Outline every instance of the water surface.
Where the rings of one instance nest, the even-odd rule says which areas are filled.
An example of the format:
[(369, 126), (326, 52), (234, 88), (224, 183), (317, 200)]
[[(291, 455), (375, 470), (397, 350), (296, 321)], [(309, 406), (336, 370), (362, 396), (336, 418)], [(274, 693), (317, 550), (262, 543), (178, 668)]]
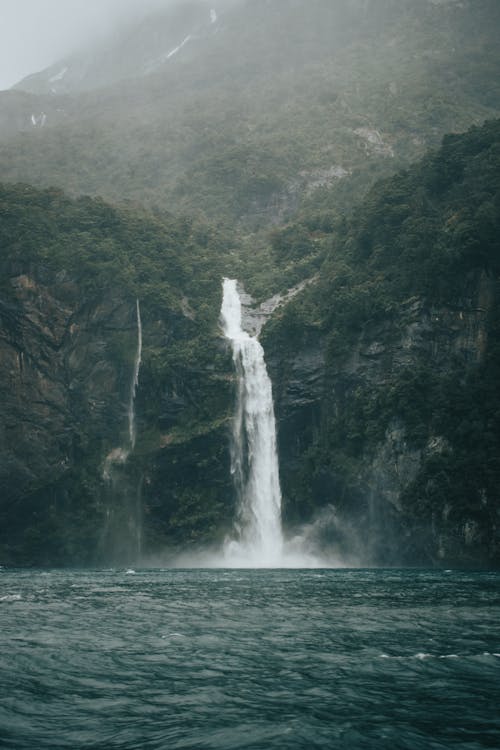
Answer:
[(500, 748), (500, 574), (414, 571), (290, 570), (126, 570), (33, 572), (0, 570), (0, 748), (58, 749), (191, 750), (356, 749)]

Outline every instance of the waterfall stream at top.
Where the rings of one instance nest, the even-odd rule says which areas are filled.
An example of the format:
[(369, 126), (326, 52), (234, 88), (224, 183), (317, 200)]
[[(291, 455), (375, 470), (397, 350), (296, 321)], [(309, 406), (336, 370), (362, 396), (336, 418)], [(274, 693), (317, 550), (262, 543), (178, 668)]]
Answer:
[(136, 303), (137, 337), (137, 346), (134, 364), (133, 375), (131, 383), (129, 404), (128, 409), (129, 438), (130, 444), (130, 449), (132, 452), (135, 446), (136, 436), (135, 413), (135, 396), (139, 380), (139, 376), (142, 354), (142, 325), (139, 300), (137, 298)]
[(101, 545), (103, 557), (115, 563), (129, 564), (140, 560), (142, 555), (142, 474), (138, 474), (129, 459), (135, 448), (137, 434), (135, 402), (142, 357), (142, 327), (140, 305), (138, 298), (135, 305), (136, 329), (135, 351), (127, 404), (127, 433), (122, 435), (121, 445), (111, 450), (104, 461), (103, 477), (106, 481), (106, 522), (102, 537)]

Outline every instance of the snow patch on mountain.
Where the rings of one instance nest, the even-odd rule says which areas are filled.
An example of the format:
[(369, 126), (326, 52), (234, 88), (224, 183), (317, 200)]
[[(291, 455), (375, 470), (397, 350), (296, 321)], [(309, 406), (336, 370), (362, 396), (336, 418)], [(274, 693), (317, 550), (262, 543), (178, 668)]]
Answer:
[(68, 67), (63, 67), (58, 73), (49, 78), (49, 82), (52, 83), (62, 80), (68, 71)]
[(156, 70), (177, 54), (178, 54), (183, 47), (191, 41), (196, 38), (193, 34), (190, 34), (185, 37), (181, 43), (166, 53), (155, 59), (150, 62), (144, 66), (144, 74), (150, 73)]
[(46, 114), (42, 112), (38, 115), (32, 114), (31, 117), (31, 123), (33, 127), (44, 127), (46, 123), (47, 118)]
[(179, 45), (169, 52), (163, 57), (166, 61), (175, 55), (192, 39), (192, 35), (190, 33)]

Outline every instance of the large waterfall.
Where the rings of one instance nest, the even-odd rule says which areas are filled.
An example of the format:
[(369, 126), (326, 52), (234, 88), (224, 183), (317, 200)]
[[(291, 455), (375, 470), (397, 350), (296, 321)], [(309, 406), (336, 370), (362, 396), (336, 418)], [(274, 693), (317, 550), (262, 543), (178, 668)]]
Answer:
[(265, 365), (263, 349), (258, 340), (242, 330), (241, 303), (235, 280), (224, 279), (221, 315), (224, 335), (231, 341), (235, 366), (238, 378), (236, 411), (232, 435), (232, 471), (239, 502), (239, 518), (238, 539), (227, 543), (224, 555), (229, 564), (253, 565), (261, 567), (274, 566), (281, 564), (283, 553), (283, 540), (281, 526), (281, 496), (276, 441), (276, 434), (271, 383)]

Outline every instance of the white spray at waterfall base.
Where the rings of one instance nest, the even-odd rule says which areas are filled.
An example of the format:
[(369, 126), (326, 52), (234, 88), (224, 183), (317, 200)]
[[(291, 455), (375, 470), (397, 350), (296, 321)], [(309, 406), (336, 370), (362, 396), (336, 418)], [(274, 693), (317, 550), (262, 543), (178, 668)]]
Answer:
[(233, 423), (231, 450), (231, 468), (238, 501), (238, 519), (234, 539), (226, 541), (222, 564), (231, 567), (317, 567), (322, 564), (312, 557), (297, 550), (287, 549), (283, 537), (281, 519), (281, 496), (275, 422), (271, 382), (266, 369), (263, 349), (257, 338), (249, 335), (242, 327), (241, 303), (236, 280), (224, 279), (221, 318), (223, 333), (231, 343), (238, 382), (235, 415)]

